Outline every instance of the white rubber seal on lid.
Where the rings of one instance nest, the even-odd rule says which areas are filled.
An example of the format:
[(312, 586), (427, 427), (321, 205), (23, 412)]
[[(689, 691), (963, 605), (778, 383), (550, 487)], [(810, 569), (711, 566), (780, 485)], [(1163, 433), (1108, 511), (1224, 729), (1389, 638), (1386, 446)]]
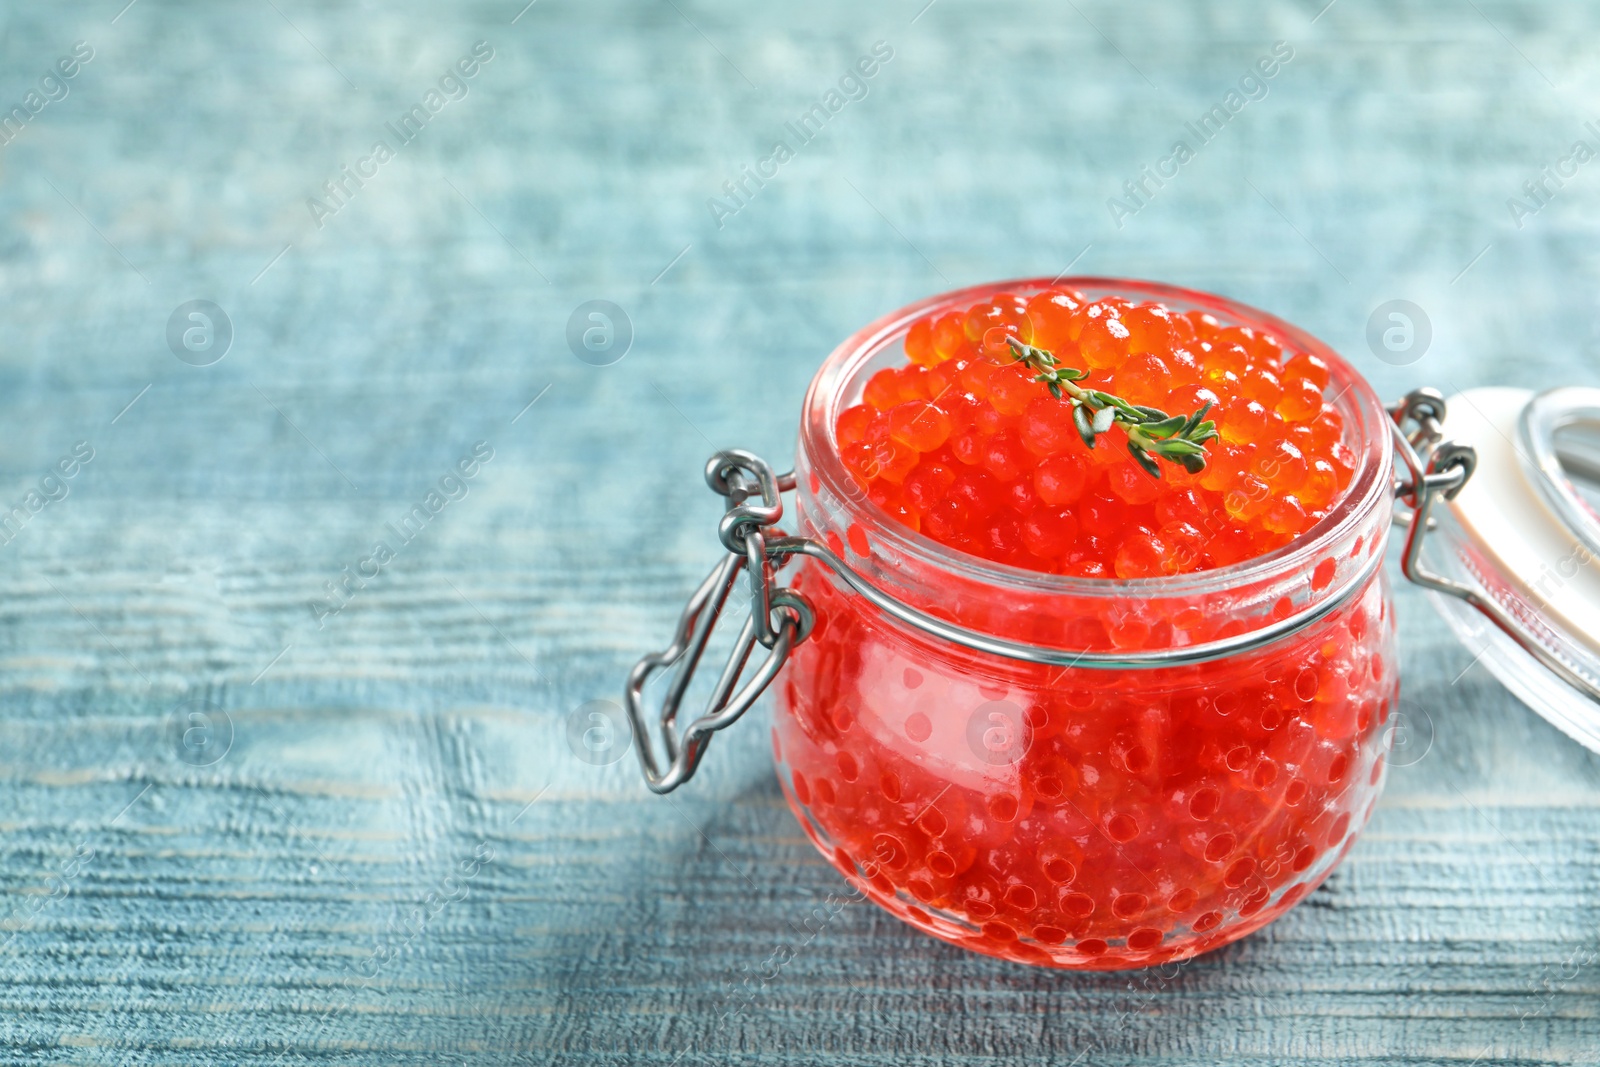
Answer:
[(1468, 391), (1446, 401), (1450, 414), (1444, 431), (1452, 440), (1473, 445), (1479, 455), (1477, 468), (1450, 508), (1469, 536), (1499, 566), (1501, 579), (1524, 600), (1558, 621), (1600, 656), (1600, 567), (1595, 553), (1553, 509), (1528, 469), (1534, 459), (1520, 443), (1519, 420), (1533, 397), (1530, 391), (1510, 388), (1487, 388)]
[[(1554, 432), (1571, 421), (1554, 416), (1577, 409), (1581, 400), (1600, 398), (1594, 390), (1558, 390), (1538, 395), (1523, 389), (1496, 387), (1469, 390), (1448, 399), (1445, 438), (1477, 450), (1477, 468), (1428, 539), (1444, 551), (1443, 567), (1452, 577), (1477, 587), (1509, 611), (1523, 632), (1600, 687), (1600, 552), (1588, 543), (1594, 514), (1555, 458)], [(1476, 610), (1454, 597), (1433, 593), (1434, 603), (1459, 637), (1502, 682), (1534, 710), (1591, 749), (1600, 752), (1600, 703), (1566, 683)], [(1566, 504), (1577, 499), (1582, 515)]]

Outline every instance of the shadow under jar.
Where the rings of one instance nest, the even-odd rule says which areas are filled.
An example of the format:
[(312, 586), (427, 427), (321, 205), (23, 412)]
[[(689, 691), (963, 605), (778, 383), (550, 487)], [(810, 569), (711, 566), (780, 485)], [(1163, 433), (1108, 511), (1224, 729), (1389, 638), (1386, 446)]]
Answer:
[(1282, 914), (1331, 873), (1369, 818), (1385, 777), (1386, 724), (1397, 701), (1395, 630), (1388, 582), (1381, 567), (1394, 497), (1389, 416), (1366, 382), (1327, 345), (1261, 312), (1201, 293), (1133, 281), (1075, 279), (1064, 282), (1090, 296), (1113, 295), (1209, 312), (1226, 325), (1254, 326), (1326, 361), (1346, 443), (1359, 461), (1347, 488), (1319, 523), (1277, 551), (1225, 568), (1137, 581), (1075, 578), (1009, 567), (953, 550), (915, 532), (872, 503), (841, 461), (833, 426), (873, 372), (900, 362), (906, 328), (931, 313), (964, 309), (994, 292), (1037, 292), (1047, 281), (991, 285), (942, 295), (888, 316), (849, 339), (823, 364), (806, 397), (796, 468), (797, 534), (826, 543), (858, 573), (913, 608), (982, 634), (1057, 652), (1052, 664), (966, 649), (879, 611), (811, 558), (799, 560), (790, 585), (814, 604), (817, 622), (778, 678), (773, 743), (782, 788), (809, 836), (846, 880), (917, 929), (978, 952), (1025, 963), (1077, 969), (1140, 967), (1197, 954), (1244, 936)]

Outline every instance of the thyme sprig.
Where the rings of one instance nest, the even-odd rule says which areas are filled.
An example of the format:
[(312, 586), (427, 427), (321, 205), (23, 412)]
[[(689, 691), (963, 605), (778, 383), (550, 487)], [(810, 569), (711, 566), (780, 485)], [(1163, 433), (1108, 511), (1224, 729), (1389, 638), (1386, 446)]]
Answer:
[(1088, 448), (1095, 448), (1097, 436), (1106, 433), (1115, 425), (1121, 425), (1127, 434), (1127, 447), (1134, 460), (1155, 479), (1162, 476), (1156, 457), (1181, 465), (1193, 475), (1206, 469), (1206, 443), (1219, 437), (1214, 422), (1204, 418), (1212, 405), (1208, 402), (1190, 415), (1171, 415), (1158, 408), (1133, 404), (1111, 393), (1079, 386), (1077, 382), (1087, 377), (1088, 372), (1060, 364), (1052, 353), (1009, 337), (1013, 358), (1036, 372), (1035, 380), (1045, 383), (1054, 397), (1071, 401), (1074, 425)]

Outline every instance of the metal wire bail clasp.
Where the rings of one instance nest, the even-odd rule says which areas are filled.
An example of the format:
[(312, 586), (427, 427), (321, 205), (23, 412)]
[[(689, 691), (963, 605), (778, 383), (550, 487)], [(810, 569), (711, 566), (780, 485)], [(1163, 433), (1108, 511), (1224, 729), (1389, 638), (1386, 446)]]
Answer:
[[(717, 532), (729, 555), (719, 561), (692, 595), (678, 623), (672, 643), (664, 651), (643, 656), (630, 673), (624, 699), (635, 746), (648, 787), (660, 795), (671, 791), (693, 776), (714, 732), (730, 725), (747, 711), (779, 672), (793, 648), (808, 636), (814, 624), (814, 610), (802, 595), (775, 585), (775, 563), (784, 553), (769, 550), (767, 532), (783, 535), (775, 528), (783, 513), (781, 494), (795, 487), (793, 474), (778, 475), (766, 461), (744, 450), (724, 450), (713, 455), (704, 470), (707, 484), (728, 502)], [(751, 607), (703, 713), (680, 731), (677, 725), (677, 712), (740, 572), (748, 573)], [(667, 762), (662, 768), (643, 707), (643, 689), (653, 673), (675, 665), (679, 665), (663, 699), (659, 715), (659, 731)], [(753, 675), (739, 686), (756, 643), (770, 650)]]
[(1397, 470), (1397, 499), (1406, 509), (1399, 520), (1409, 527), (1401, 562), (1402, 573), (1411, 581), (1426, 588), (1474, 602), (1478, 599), (1472, 590), (1426, 568), (1422, 561), (1422, 546), (1431, 526), (1433, 506), (1440, 499), (1454, 499), (1471, 477), (1478, 461), (1473, 447), (1445, 440), (1442, 425), (1447, 413), (1443, 395), (1431, 388), (1418, 388), (1389, 408), (1394, 446), (1405, 470), (1403, 479)]
[(1406, 480), (1397, 480), (1397, 499), (1406, 509), (1396, 519), (1409, 527), (1401, 559), (1401, 569), (1406, 578), (1428, 590), (1459, 599), (1483, 615), (1525, 652), (1578, 692), (1600, 702), (1600, 686), (1537, 637), (1494, 596), (1427, 566), (1423, 558), (1423, 544), (1434, 527), (1431, 514), (1437, 501), (1454, 499), (1474, 474), (1478, 455), (1472, 446), (1446, 439), (1442, 425), (1447, 414), (1443, 397), (1433, 389), (1417, 389), (1389, 409), (1395, 448), (1405, 468)]

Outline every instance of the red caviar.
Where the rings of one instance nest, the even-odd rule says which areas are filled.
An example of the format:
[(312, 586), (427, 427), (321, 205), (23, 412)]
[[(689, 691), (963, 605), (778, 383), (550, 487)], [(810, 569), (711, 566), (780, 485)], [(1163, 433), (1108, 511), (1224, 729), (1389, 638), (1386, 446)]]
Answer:
[[(914, 323), (904, 340), (909, 363), (879, 370), (866, 382), (861, 403), (839, 414), (836, 437), (859, 484), (903, 523), (953, 548), (1013, 566), (1082, 577), (1150, 578), (1229, 565), (1280, 548), (1321, 520), (1354, 473), (1347, 458), (1341, 462), (1339, 413), (1322, 395), (1330, 379), (1327, 364), (1314, 354), (1286, 350), (1271, 334), (1245, 326), (1222, 326), (1209, 313), (1173, 311), (1157, 302), (1089, 298), (1077, 291), (1051, 288), (1028, 297), (998, 293), (961, 312), (932, 316)], [(1161, 463), (1159, 480), (1140, 467), (1126, 449), (1126, 435), (1115, 427), (1090, 448), (1073, 425), (1072, 404), (1054, 396), (1014, 354), (1007, 337), (1050, 350), (1062, 364), (1090, 371), (1080, 385), (1117, 394), (1131, 403), (1184, 415), (1207, 404), (1221, 436), (1209, 446), (1207, 469), (1194, 475), (1174, 463)]]
[[(1302, 614), (1314, 621), (1253, 648), (1199, 663), (1105, 668), (1042, 665), (970, 650), (884, 615), (811, 560), (802, 561), (791, 584), (814, 602), (818, 623), (783, 673), (772, 738), (782, 787), (821, 853), (877, 903), (921, 930), (977, 951), (1020, 962), (1080, 969), (1130, 968), (1193, 955), (1248, 934), (1302, 899), (1335, 867), (1371, 814), (1384, 775), (1385, 726), (1397, 702), (1393, 615), (1380, 563), (1388, 528), (1389, 467), (1381, 404), (1339, 359), (1304, 335), (1287, 343), (1240, 308), (1234, 322), (1153, 301), (1043, 287), (1025, 296), (995, 292), (973, 304), (942, 300), (903, 335), (908, 362), (868, 374), (847, 344), (818, 377), (797, 462), (799, 527), (915, 607), (986, 635), (1117, 656), (1217, 643)], [(1135, 463), (1116, 428), (1085, 446), (1070, 409), (1013, 360), (1007, 336), (1053, 352), (1061, 365), (1091, 372), (1080, 384), (1178, 415), (1210, 403), (1220, 431), (1199, 474), (1161, 459), (1159, 480)], [(894, 533), (907, 527), (968, 556), (951, 555)], [(1194, 295), (1221, 313), (1227, 302)], [(990, 568), (975, 556), (1024, 569)]]

